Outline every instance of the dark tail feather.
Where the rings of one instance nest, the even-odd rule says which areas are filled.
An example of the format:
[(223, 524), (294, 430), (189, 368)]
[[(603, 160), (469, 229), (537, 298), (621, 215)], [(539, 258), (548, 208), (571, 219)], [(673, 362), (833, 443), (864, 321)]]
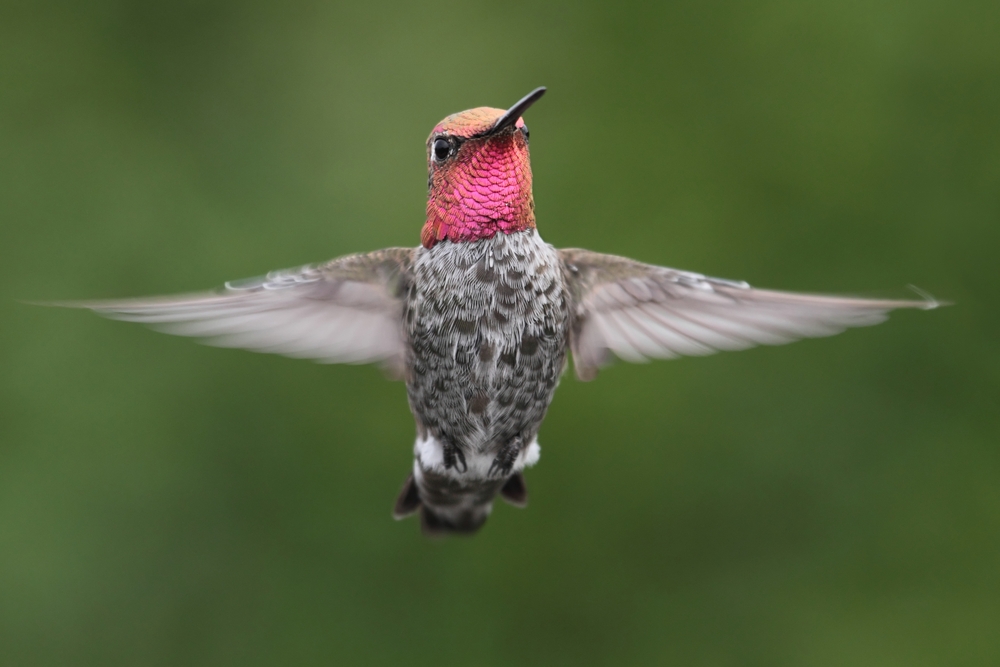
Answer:
[(505, 483), (499, 492), (501, 497), (509, 504), (519, 508), (524, 508), (527, 504), (527, 491), (524, 479), (521, 472), (516, 472)]
[(416, 483), (411, 472), (407, 478), (397, 498), (393, 511), (393, 519), (400, 520), (409, 516), (416, 512), (420, 508), (421, 503)]
[(477, 532), (485, 522), (488, 516), (487, 514), (462, 513), (457, 520), (446, 519), (426, 506), (421, 506), (421, 529), (426, 536), (435, 537), (441, 537), (452, 534), (463, 535), (471, 535)]

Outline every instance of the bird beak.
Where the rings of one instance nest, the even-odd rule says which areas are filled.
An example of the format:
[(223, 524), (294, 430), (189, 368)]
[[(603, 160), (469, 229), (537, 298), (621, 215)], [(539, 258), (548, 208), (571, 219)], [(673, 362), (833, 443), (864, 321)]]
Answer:
[(496, 134), (507, 128), (515, 125), (517, 121), (528, 108), (544, 95), (546, 91), (546, 87), (538, 87), (525, 96), (509, 109), (498, 119), (490, 130), (485, 133), (488, 136)]

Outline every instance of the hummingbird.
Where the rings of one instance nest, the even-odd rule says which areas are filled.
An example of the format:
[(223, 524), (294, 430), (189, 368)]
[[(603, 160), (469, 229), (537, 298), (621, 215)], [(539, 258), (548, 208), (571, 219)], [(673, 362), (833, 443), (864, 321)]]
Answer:
[(756, 289), (747, 284), (581, 249), (558, 249), (543, 241), (536, 227), (529, 153), (529, 131), (522, 116), (547, 90), (540, 86), (508, 109), (479, 107), (448, 116), (434, 127), (426, 143), (429, 190), (420, 246), (389, 248), (227, 283), (214, 292), (166, 297), (57, 304), (87, 308), (112, 318), (146, 324), (169, 333), (199, 338), (211, 344), (310, 359), (323, 363), (380, 363), (391, 377), (405, 381), (416, 432), (413, 465), (392, 510), (397, 520), (419, 512), (423, 531), (430, 535), (476, 532), (490, 515), (496, 497), (523, 508), (528, 498), (523, 471), (539, 461), (538, 432), (571, 353), (576, 377), (586, 382), (615, 359), (637, 362), (787, 343), (800, 338), (830, 336), (847, 328), (877, 324), (896, 308), (934, 308), (941, 304), (925, 294), (924, 300), (876, 300)]

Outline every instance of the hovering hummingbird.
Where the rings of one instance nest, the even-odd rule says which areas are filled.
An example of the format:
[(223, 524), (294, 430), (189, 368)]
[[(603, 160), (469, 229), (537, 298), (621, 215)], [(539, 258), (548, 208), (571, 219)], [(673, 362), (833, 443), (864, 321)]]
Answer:
[(413, 467), (394, 506), (397, 520), (419, 511), (424, 533), (473, 533), (485, 523), (497, 495), (515, 506), (525, 506), (527, 493), (522, 471), (539, 460), (537, 435), (571, 352), (578, 379), (590, 380), (615, 357), (631, 362), (782, 344), (801, 338), (832, 335), (846, 328), (880, 323), (893, 308), (936, 308), (937, 301), (871, 300), (755, 289), (744, 282), (721, 279), (581, 249), (558, 249), (542, 241), (536, 229), (529, 154), (529, 130), (520, 116), (546, 92), (540, 86), (507, 110), (481, 107), (448, 116), (433, 129), (426, 143), (429, 193), (420, 247), (385, 249), (226, 284), (216, 292), (160, 298), (61, 304), (87, 308), (109, 317), (148, 324), (168, 333), (202, 338), (211, 344), (312, 359), (324, 363), (381, 363), (394, 378), (405, 380), (416, 429)]

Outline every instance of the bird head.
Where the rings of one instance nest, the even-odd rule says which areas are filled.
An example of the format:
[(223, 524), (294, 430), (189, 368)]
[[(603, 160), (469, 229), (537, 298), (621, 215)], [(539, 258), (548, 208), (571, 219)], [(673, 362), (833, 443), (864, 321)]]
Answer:
[(540, 86), (507, 110), (480, 107), (448, 116), (435, 127), (427, 141), (429, 191), (426, 222), (421, 235), (422, 245), (429, 249), (440, 241), (467, 242), (492, 237), (497, 233), (510, 233), (535, 227), (527, 127), (520, 116), (547, 90)]

